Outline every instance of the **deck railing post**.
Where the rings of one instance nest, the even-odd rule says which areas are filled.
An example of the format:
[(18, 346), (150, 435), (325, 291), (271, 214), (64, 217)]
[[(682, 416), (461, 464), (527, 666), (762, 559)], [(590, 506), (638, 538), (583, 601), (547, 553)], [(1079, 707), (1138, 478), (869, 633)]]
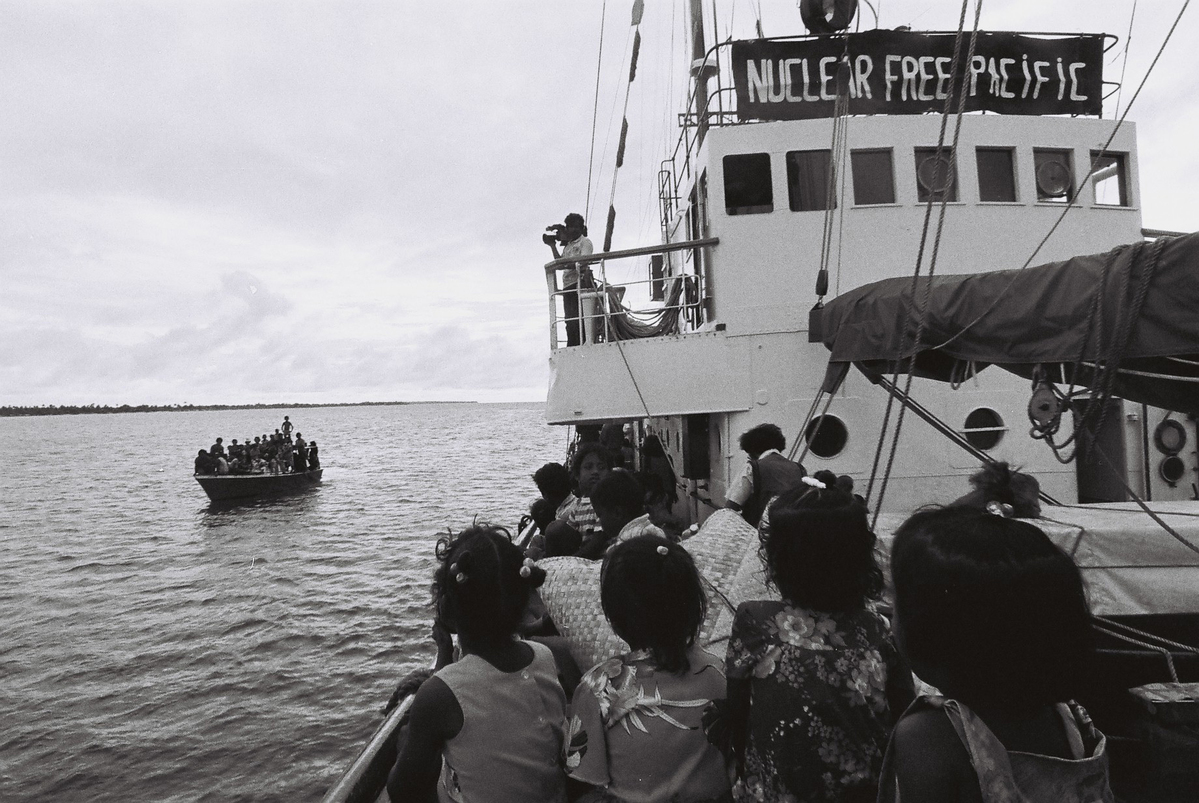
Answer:
[(551, 350), (557, 349), (558, 345), (557, 340), (557, 316), (556, 304), (557, 298), (556, 271), (552, 268), (547, 268), (545, 272), (547, 284), (549, 303), (550, 339), (550, 346)]

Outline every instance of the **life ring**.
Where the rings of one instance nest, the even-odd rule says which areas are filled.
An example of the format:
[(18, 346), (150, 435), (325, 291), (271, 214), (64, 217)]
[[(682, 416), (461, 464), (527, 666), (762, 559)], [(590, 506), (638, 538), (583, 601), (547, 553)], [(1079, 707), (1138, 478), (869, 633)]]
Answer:
[(809, 32), (815, 34), (826, 34), (839, 32), (848, 29), (858, 10), (858, 0), (801, 0), (800, 5), (801, 18)]

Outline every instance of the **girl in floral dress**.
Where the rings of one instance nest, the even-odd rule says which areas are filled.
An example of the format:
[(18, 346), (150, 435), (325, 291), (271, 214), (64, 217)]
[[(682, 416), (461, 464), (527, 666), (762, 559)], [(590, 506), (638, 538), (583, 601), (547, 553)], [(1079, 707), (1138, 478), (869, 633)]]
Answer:
[(740, 778), (734, 791), (737, 801), (847, 801), (875, 801), (884, 748), (894, 719), (914, 697), (911, 674), (902, 664), (886, 619), (870, 603), (882, 591), (883, 579), (874, 554), (875, 536), (868, 527), (866, 506), (851, 494), (844, 477), (840, 488), (830, 471), (804, 478), (804, 485), (779, 497), (770, 508), (770, 531), (762, 533), (761, 556), (768, 581), (778, 589), (784, 601), (748, 601), (738, 607), (729, 644), (727, 721)]
[(643, 535), (618, 543), (605, 557), (601, 575), (601, 603), (614, 632), (631, 645), (632, 652), (604, 661), (587, 672), (575, 692), (567, 734), (566, 768), (575, 794), (585, 794), (588, 801), (664, 803), (731, 803), (729, 778), (722, 754), (709, 743), (701, 724), (706, 709), (725, 696), (725, 679), (720, 659), (705, 652), (695, 643), (705, 615), (706, 602), (697, 569), (685, 549), (658, 536)]

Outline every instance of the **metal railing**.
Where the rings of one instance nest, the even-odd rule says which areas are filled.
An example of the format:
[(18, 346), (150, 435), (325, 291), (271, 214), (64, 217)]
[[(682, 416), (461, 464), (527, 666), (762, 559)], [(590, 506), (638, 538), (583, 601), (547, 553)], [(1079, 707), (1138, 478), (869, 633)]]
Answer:
[[(706, 281), (702, 273), (683, 271), (687, 259), (679, 260), (673, 267), (668, 255), (711, 248), (719, 243), (718, 237), (693, 240), (600, 253), (577, 257), (559, 258), (545, 264), (549, 304), (551, 349), (572, 345), (569, 330), (572, 325), (577, 327), (579, 345), (599, 342), (660, 336), (694, 330), (703, 324), (706, 318)], [(663, 256), (663, 276), (616, 283), (607, 280), (607, 262), (656, 255)], [(572, 268), (579, 270), (579, 285), (569, 288), (561, 288), (557, 273)], [(631, 308), (625, 305), (636, 293), (629, 290), (645, 290), (646, 306)], [(566, 297), (574, 295), (579, 317), (567, 316)], [(563, 344), (559, 334), (560, 328), (569, 334)], [(563, 299), (560, 315), (559, 298)]]

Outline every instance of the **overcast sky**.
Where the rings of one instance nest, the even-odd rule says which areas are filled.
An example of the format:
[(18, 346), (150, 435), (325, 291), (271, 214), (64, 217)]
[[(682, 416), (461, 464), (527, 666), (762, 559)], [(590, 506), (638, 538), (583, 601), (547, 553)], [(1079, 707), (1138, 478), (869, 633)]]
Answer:
[[(589, 165), (602, 2), (594, 1), (284, 2), (0, 0), (0, 404), (232, 403), (467, 399), (544, 400), (549, 333), (540, 231), (569, 211), (595, 210), (592, 238), (600, 245), (629, 55), (631, 2), (607, 2), (594, 163)], [(1145, 226), (1195, 230), (1199, 185), (1199, 71), (1194, 70), (1199, 12), (1188, 12), (1129, 117), (1138, 123)], [(685, 0), (646, 0), (639, 74), (630, 95), (628, 156), (618, 178), (616, 248), (655, 243), (658, 238), (654, 174), (673, 137), (669, 128), (684, 99)], [(988, 0), (983, 11), (984, 29), (1116, 33), (1122, 42), (1108, 54), (1107, 79), (1119, 80), (1133, 0)], [(1140, 2), (1132, 32), (1120, 112), (1140, 82), (1183, 0)], [(748, 37), (759, 11), (766, 36), (803, 32), (794, 0), (741, 2), (720, 5), (719, 36)], [(952, 31), (959, 12), (947, 0), (873, 0), (883, 26)], [(862, 27), (873, 27), (874, 15), (864, 2)]]

